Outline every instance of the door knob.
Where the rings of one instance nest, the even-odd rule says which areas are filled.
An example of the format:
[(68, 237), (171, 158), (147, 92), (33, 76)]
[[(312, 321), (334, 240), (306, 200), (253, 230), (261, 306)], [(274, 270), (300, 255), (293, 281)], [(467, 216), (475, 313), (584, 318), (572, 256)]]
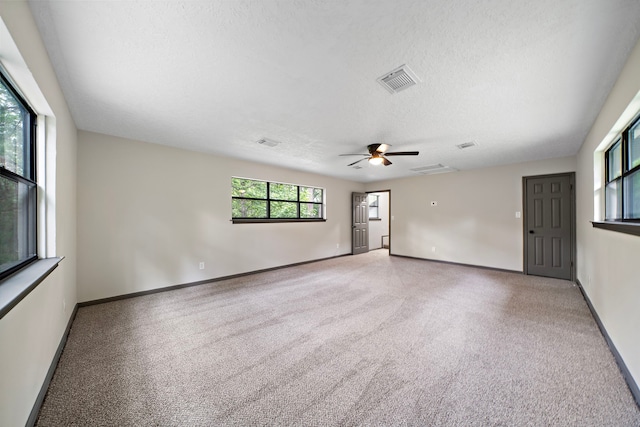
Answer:
[(534, 230), (529, 230), (530, 235), (531, 234), (534, 234)]

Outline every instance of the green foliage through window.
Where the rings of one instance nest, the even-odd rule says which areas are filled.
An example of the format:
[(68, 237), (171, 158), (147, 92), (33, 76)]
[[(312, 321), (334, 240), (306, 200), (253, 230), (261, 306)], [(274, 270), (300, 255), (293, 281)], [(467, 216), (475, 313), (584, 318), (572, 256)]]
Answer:
[(35, 134), (34, 129), (36, 116), (4, 77), (0, 73), (0, 278), (8, 276), (36, 258), (36, 190), (34, 163), (35, 157)]
[(321, 188), (263, 181), (232, 177), (232, 220), (274, 220), (278, 221), (287, 220), (324, 220), (324, 190)]

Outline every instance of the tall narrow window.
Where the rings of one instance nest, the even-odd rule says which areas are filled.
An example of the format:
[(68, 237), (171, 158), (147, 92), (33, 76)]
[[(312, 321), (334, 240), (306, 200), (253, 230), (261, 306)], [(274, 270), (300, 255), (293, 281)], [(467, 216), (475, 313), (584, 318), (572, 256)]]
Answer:
[(369, 211), (369, 219), (378, 219), (380, 218), (379, 213), (379, 195), (371, 194), (368, 195)]
[(625, 221), (640, 222), (640, 118), (637, 119), (621, 133), (620, 137), (605, 153), (605, 221)]
[(0, 73), (0, 279), (9, 275), (36, 258), (36, 203), (35, 148), (35, 129), (36, 117), (34, 113), (5, 77)]

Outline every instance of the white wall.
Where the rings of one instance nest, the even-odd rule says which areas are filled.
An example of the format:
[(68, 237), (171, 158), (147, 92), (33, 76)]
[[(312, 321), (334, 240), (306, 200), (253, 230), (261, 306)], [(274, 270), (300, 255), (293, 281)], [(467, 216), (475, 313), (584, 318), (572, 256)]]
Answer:
[[(152, 144), (81, 131), (79, 135), (78, 162), (78, 237), (79, 258), (78, 277), (79, 301), (86, 301), (214, 278), (350, 253), (351, 247), (351, 191), (363, 191), (363, 184)], [(231, 224), (231, 180), (233, 176), (321, 187), (326, 188), (327, 222), (317, 223)], [(205, 270), (199, 270), (198, 264), (205, 261)]]
[[(382, 248), (382, 235), (389, 235), (389, 192), (381, 192), (379, 193), (370, 193), (370, 195), (379, 195), (379, 221), (369, 221), (369, 249), (372, 250)], [(385, 244), (388, 244), (390, 238), (385, 238)]]
[[(55, 221), (47, 231), (50, 240), (48, 256), (64, 256), (65, 258), (57, 269), (43, 282), (4, 317), (0, 321), (0, 425), (10, 427), (24, 425), (36, 399), (76, 302), (76, 202), (75, 193), (76, 171), (76, 129), (26, 2), (22, 1), (2, 1), (0, 5), (0, 15), (18, 49), (27, 68), (12, 76), (19, 85), (22, 79), (34, 80), (55, 118), (56, 134), (46, 149), (51, 153), (56, 153), (52, 160), (55, 171), (55, 182), (48, 197), (55, 193), (55, 199), (48, 200), (55, 210)], [(1, 60), (15, 63), (15, 58), (3, 56)], [(9, 41), (3, 38), (0, 49), (4, 49)]]
[(594, 203), (597, 203), (595, 188), (600, 182), (594, 183), (594, 152), (634, 97), (640, 90), (640, 43), (635, 47), (577, 156), (578, 163), (577, 174), (577, 256), (577, 275), (615, 346), (635, 380), (636, 384), (640, 384), (640, 277), (637, 263), (640, 258), (640, 237), (599, 229), (594, 229), (590, 222), (594, 217)]
[[(523, 249), (522, 220), (515, 217), (516, 210), (522, 212), (522, 177), (536, 175), (575, 171), (575, 157), (570, 157), (458, 172), (414, 177), (368, 184), (366, 189), (373, 191), (382, 188), (391, 189), (391, 221), (390, 226), (392, 238), (391, 249), (392, 254), (439, 260), (519, 271), (523, 271)], [(432, 207), (430, 201), (436, 201), (438, 206)]]

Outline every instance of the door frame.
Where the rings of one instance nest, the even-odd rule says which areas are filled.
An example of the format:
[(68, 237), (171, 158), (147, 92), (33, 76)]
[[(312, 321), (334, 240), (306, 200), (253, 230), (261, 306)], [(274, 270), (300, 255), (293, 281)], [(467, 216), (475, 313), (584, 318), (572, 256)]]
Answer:
[(528, 268), (528, 246), (527, 241), (528, 237), (527, 216), (528, 209), (527, 200), (527, 183), (529, 179), (534, 179), (560, 177), (569, 177), (571, 189), (571, 193), (570, 207), (571, 211), (570, 216), (570, 242), (571, 264), (570, 281), (576, 282), (576, 205), (575, 172), (566, 172), (561, 173), (527, 176), (523, 176), (522, 181), (522, 224), (523, 246), (523, 274), (529, 275)]
[(387, 193), (388, 195), (388, 202), (389, 234), (389, 255), (392, 255), (392, 218), (391, 214), (392, 212), (391, 193), (391, 189), (386, 189), (382, 190), (373, 190), (364, 192), (367, 194), (374, 193)]

